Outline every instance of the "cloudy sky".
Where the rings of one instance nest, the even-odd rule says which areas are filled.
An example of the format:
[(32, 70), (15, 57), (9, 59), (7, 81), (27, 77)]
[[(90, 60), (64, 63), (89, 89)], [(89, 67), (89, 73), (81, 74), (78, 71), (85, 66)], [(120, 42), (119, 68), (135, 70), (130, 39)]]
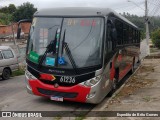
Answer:
[[(76, 6), (83, 7), (106, 7), (104, 8), (108, 7), (111, 8), (119, 13), (128, 12), (131, 14), (135, 14), (141, 16), (145, 15), (144, 14), (144, 0), (129, 0), (133, 2), (128, 2), (128, 0), (0, 0), (0, 6), (8, 6), (10, 4), (16, 4), (14, 5), (18, 6), (22, 4), (27, 1), (33, 4), (36, 8), (41, 9), (55, 7), (78, 7)], [(158, 11), (160, 11), (156, 9), (160, 3), (160, 1), (158, 0), (148, 0), (149, 4), (148, 2), (149, 9), (149, 13), (151, 16), (155, 14), (159, 14)], [(158, 13), (153, 13), (156, 12)]]

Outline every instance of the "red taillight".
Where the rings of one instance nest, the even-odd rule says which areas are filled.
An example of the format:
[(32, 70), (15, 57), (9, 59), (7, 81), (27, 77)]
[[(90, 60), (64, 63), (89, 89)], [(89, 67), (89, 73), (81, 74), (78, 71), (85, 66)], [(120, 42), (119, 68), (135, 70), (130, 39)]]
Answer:
[(47, 74), (40, 74), (40, 79), (52, 81), (56, 79), (53, 75)]

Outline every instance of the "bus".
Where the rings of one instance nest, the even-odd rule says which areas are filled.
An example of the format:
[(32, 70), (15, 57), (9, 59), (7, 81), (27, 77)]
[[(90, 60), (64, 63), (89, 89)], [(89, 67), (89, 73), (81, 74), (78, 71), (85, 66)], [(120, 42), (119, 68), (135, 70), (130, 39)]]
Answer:
[(20, 23), (27, 22), (31, 22), (31, 24), (26, 52), (26, 66), (25, 78), (27, 90), (30, 93), (39, 96), (43, 96), (49, 98), (54, 101), (71, 101), (98, 104), (104, 99), (107, 94), (111, 94), (116, 89), (118, 84), (127, 73), (133, 73), (135, 64), (140, 61), (139, 54), (140, 56), (140, 32), (138, 27), (122, 16), (108, 8), (68, 7), (69, 8), (57, 8), (41, 10), (35, 13), (32, 20), (20, 20), (16, 38), (20, 38), (20, 34), (21, 30)]

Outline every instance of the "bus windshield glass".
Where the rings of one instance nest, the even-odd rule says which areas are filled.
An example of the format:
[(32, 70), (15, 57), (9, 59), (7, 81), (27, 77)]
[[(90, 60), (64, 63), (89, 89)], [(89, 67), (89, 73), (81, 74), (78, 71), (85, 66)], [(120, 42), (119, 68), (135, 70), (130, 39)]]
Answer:
[[(33, 20), (30, 31), (30, 35), (28, 43), (27, 52), (28, 56), (26, 57), (31, 61), (39, 65), (39, 61), (43, 61), (42, 62), (41, 66), (47, 66), (59, 68), (72, 69), (73, 67), (73, 62), (76, 68), (78, 68), (91, 67), (102, 64), (102, 43), (103, 29), (104, 23), (103, 18), (98, 17), (72, 18), (56, 18), (35, 17)], [(47, 47), (50, 46), (50, 48)], [(43, 60), (42, 58), (43, 55)]]

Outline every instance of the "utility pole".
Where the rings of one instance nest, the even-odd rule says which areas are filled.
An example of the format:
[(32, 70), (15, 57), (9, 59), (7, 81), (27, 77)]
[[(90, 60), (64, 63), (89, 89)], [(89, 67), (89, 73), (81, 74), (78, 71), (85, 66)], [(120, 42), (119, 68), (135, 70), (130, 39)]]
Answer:
[(146, 47), (146, 51), (147, 55), (150, 55), (150, 51), (149, 42), (150, 35), (149, 37), (149, 24), (148, 13), (148, 9), (147, 0), (145, 0), (145, 15), (146, 29), (146, 42), (147, 46)]
[(14, 28), (14, 23), (11, 24), (11, 25), (13, 37), (14, 45), (17, 45), (15, 37)]

